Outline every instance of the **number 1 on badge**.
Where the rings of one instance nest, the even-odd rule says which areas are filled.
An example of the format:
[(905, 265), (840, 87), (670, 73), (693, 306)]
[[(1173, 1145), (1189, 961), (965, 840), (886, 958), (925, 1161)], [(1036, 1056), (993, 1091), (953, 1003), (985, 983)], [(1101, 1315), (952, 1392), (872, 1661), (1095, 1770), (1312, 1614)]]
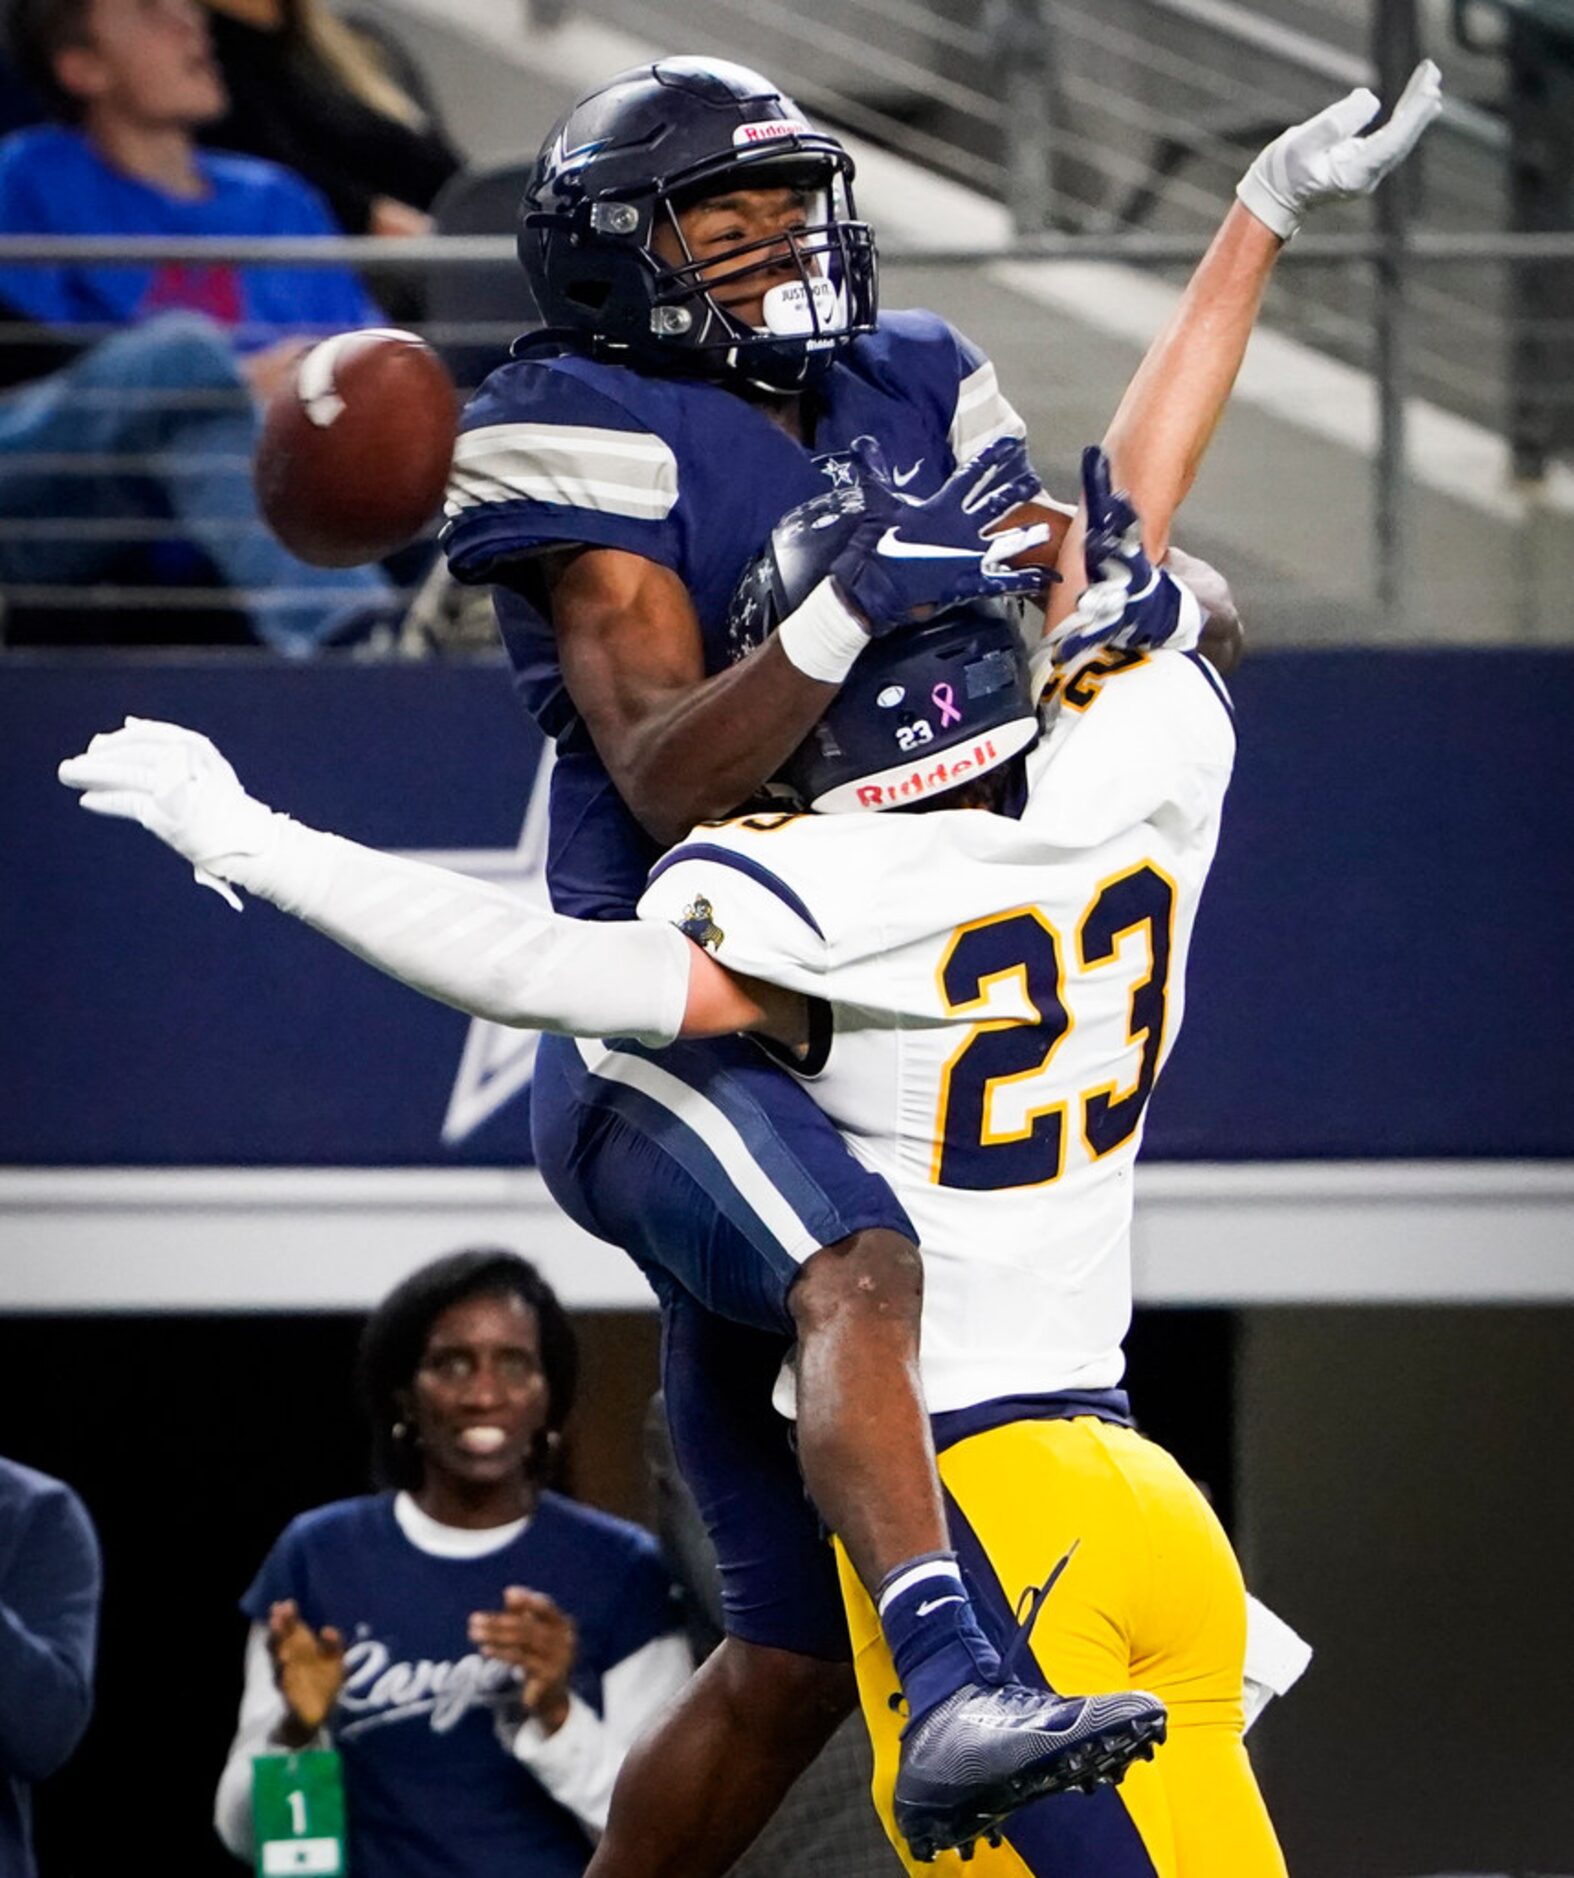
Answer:
[(343, 1782), (340, 1757), (333, 1751), (313, 1751), (296, 1754), (258, 1756), (253, 1763), (253, 1812), (258, 1878), (344, 1878), (346, 1871)]

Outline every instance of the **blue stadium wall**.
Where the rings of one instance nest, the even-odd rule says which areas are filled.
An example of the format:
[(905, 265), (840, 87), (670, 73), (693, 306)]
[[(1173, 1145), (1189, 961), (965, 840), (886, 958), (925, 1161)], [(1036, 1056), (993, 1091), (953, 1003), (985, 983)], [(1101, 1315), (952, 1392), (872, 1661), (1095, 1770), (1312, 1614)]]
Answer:
[[(237, 916), (148, 837), (86, 818), (53, 779), (56, 762), (129, 712), (188, 723), (212, 735), (256, 794), (304, 820), (383, 847), (468, 856), (506, 879), (529, 868), (522, 832), (542, 747), (495, 663), (386, 665), (42, 658), (9, 658), (0, 701), (0, 1023), (6, 1067), (0, 1162), (15, 1165), (508, 1166), (528, 1158), (528, 1061), (489, 1050), (463, 1017), (412, 996), (263, 905)], [(1240, 753), (1224, 837), (1194, 949), (1187, 1026), (1153, 1105), (1147, 1156), (1175, 1160), (1571, 1158), (1574, 1150), (1568, 1075), (1574, 1031), (1574, 653), (1484, 651), (1259, 654), (1236, 677)]]

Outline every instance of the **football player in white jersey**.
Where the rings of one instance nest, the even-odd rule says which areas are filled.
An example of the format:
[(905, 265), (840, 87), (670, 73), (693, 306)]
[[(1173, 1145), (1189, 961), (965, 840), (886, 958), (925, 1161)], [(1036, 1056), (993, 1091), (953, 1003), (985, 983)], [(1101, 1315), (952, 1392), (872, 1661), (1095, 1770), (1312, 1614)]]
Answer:
[[(1057, 1687), (1146, 1688), (1167, 1705), (1170, 1735), (1152, 1767), (1135, 1767), (1121, 1789), (1041, 1798), (1004, 1821), (974, 1871), (1170, 1878), (1271, 1878), (1284, 1864), (1241, 1742), (1248, 1603), (1230, 1544), (1202, 1496), (1171, 1457), (1134, 1432), (1121, 1382), (1131, 1309), (1132, 1178), (1148, 1099), (1182, 1021), (1186, 956), (1235, 755), (1232, 710), (1219, 674), (1188, 645), (1197, 629), (1179, 605), (1166, 630), (1129, 599), (1151, 574), (1133, 545), (1126, 577), (1083, 597), (1084, 617), (1110, 597), (1129, 610), (1107, 649), (1018, 690), (1009, 627), (985, 607), (963, 608), (867, 659), (787, 770), (793, 789), (820, 814), (758, 814), (698, 830), (656, 867), (639, 916), (670, 921), (729, 969), (730, 993), (716, 1011), (792, 1047), (820, 1105), (908, 1208), (925, 1252), (921, 1369), (953, 1539), (981, 1622), (1004, 1655)], [(875, 1798), (894, 1844), (915, 1872), (908, 1808), (893, 1808), (899, 1689), (873, 1604), (841, 1557), (863, 1711), (876, 1751)], [(846, 525), (825, 497), (784, 521), (744, 603), (765, 631)], [(1090, 556), (1112, 555), (1132, 521), (1089, 455)], [(903, 719), (933, 727), (914, 754), (901, 753)], [(839, 807), (923, 809), (869, 820)], [(791, 1411), (790, 1371), (778, 1404)]]
[[(1134, 1433), (1120, 1383), (1129, 1313), (1132, 1175), (1147, 1099), (1180, 1023), (1186, 954), (1233, 760), (1234, 728), (1222, 681), (1193, 650), (1201, 615), (1179, 584), (1145, 563), (1132, 518), (1091, 451), (1086, 473), (1090, 558), (1113, 576), (1090, 592), (1060, 642), (1086, 631), (1103, 645), (1057, 670), (1030, 671), (1013, 618), (1001, 603), (974, 603), (872, 648), (785, 775), (814, 813), (763, 813), (700, 829), (657, 865), (634, 925), (537, 915), (480, 884), (299, 827), (251, 800), (207, 740), (172, 726), (132, 723), (62, 769), (91, 807), (140, 819), (200, 867), (272, 900), (405, 981), (479, 1015), (578, 1035), (587, 1061), (609, 1056), (605, 1035), (706, 1036), (749, 1030), (781, 1048), (865, 1164), (889, 1180), (918, 1225), (926, 1265), (921, 1368), (957, 1547), (973, 1597), (1015, 1670), (1055, 1687), (1150, 1688), (1169, 1708), (1171, 1739), (1152, 1768), (1135, 1768), (1124, 1789), (1060, 1794), (977, 1823), (1006, 1837), (982, 1856), (1002, 1872), (1052, 1872), (1074, 1844), (1087, 1874), (1265, 1878), (1284, 1869), (1241, 1743), (1246, 1599), (1228, 1539), (1172, 1459)], [(873, 1604), (844, 1559), (843, 1582), (883, 1816), (905, 1857), (932, 1855), (920, 1793), (893, 1819), (897, 1683)], [(743, 602), (765, 631), (861, 518), (857, 496), (820, 496), (783, 521)], [(1070, 1552), (1044, 1616), (1014, 1638), (1016, 1606)], [(927, 811), (874, 816), (833, 812), (859, 803)], [(900, 754), (914, 721), (931, 726), (917, 758)], [(791, 1413), (794, 1377), (785, 1371), (778, 1406)]]

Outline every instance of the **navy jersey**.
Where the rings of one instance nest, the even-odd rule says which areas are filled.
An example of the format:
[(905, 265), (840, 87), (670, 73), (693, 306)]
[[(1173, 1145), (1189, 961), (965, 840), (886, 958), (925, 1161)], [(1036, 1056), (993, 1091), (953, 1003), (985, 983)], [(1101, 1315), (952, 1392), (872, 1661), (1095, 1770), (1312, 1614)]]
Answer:
[(578, 917), (629, 918), (658, 849), (622, 804), (563, 685), (554, 637), (528, 576), (529, 557), (557, 543), (625, 549), (669, 568), (683, 580), (698, 612), (707, 673), (722, 671), (735, 654), (725, 624), (732, 590), (784, 512), (833, 483), (852, 479), (848, 448), (861, 435), (876, 438), (898, 487), (921, 498), (934, 492), (955, 467), (1001, 435), (1023, 435), (1022, 421), (1000, 394), (992, 366), (975, 347), (934, 313), (893, 313), (839, 355), (804, 410), (813, 432), (807, 446), (787, 434), (760, 406), (723, 387), (565, 354), (515, 360), (490, 376), (466, 411), (450, 483), (444, 541), (451, 569), (461, 581), (500, 581), (496, 609), (526, 707), (557, 744), (547, 870), (554, 907)]
[(409, 1542), (396, 1521), (391, 1494), (352, 1499), (316, 1509), (290, 1523), (241, 1601), (248, 1616), (264, 1624), (273, 1601), (293, 1598), (309, 1626), (336, 1625), (347, 1641), (345, 1680), (328, 1726), (344, 1762), (351, 1868), (358, 1878), (471, 1878), (479, 1872), (518, 1872), (536, 1878), (567, 1878), (584, 1870), (591, 1848), (582, 1828), (508, 1751), (498, 1734), (498, 1719), (519, 1720), (517, 1672), (476, 1653), (466, 1638), (468, 1617), (476, 1610), (500, 1608), (503, 1588), (514, 1583), (544, 1592), (573, 1617), (579, 1636), (573, 1690), (600, 1713), (602, 1674), (643, 1646), (679, 1627), (671, 1582), (653, 1539), (636, 1527), (548, 1492), (523, 1532), (507, 1546), (477, 1558), (436, 1557)]

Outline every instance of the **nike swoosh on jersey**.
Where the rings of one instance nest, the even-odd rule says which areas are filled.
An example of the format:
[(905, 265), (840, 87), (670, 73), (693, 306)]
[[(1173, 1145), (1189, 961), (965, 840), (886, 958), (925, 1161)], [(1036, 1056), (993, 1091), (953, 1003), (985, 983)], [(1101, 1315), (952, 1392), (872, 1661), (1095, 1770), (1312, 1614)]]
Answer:
[(887, 528), (877, 545), (877, 552), (889, 558), (965, 558), (976, 562), (981, 558), (977, 551), (902, 540), (894, 525)]
[(923, 465), (924, 459), (920, 458), (906, 472), (899, 469), (893, 470), (892, 481), (897, 488), (905, 488), (916, 476)]
[(935, 1610), (945, 1605), (963, 1602), (962, 1596), (953, 1594), (948, 1596), (926, 1601), (917, 1608), (915, 1615), (919, 1618), (923, 1618)]

